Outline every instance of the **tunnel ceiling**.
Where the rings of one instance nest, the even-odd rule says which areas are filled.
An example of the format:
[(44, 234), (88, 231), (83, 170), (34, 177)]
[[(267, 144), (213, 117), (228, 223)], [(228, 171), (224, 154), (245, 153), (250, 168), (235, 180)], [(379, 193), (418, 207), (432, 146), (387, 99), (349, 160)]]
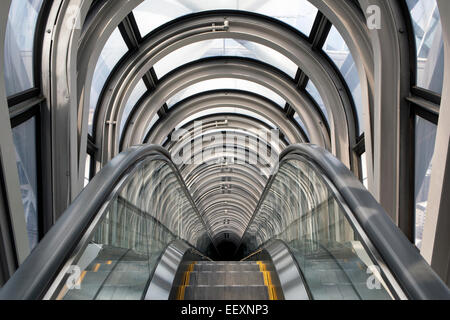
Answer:
[(133, 145), (145, 143), (162, 145), (169, 150), (184, 179), (216, 245), (226, 241), (238, 244), (257, 206), (269, 178), (276, 169), (279, 155), (288, 145), (296, 143), (313, 143), (333, 151), (348, 167), (352, 165), (350, 148), (362, 131), (358, 120), (361, 112), (361, 88), (354, 60), (342, 36), (316, 7), (306, 0), (286, 1), (273, 0), (223, 1), (148, 1), (126, 0), (121, 7), (115, 1), (97, 0), (90, 6), (83, 28), (78, 60), (84, 67), (78, 73), (77, 79), (80, 103), (79, 122), (81, 135), (89, 135), (97, 146), (101, 146), (98, 159), (103, 165), (121, 151)]

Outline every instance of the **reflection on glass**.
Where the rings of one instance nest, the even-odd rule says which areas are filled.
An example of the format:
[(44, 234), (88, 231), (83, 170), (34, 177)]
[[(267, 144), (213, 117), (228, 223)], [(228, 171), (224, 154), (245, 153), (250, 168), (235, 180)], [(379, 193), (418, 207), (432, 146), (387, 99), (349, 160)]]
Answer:
[(285, 100), (275, 92), (259, 84), (247, 80), (228, 78), (220, 78), (218, 79), (214, 79), (202, 81), (192, 85), (182, 90), (167, 100), (167, 104), (169, 108), (173, 106), (177, 103), (189, 97), (199, 93), (212, 90), (223, 89), (228, 89), (241, 90), (255, 93), (267, 98), (282, 107), (286, 104)]
[(144, 36), (158, 27), (176, 18), (192, 13), (211, 10), (219, 10), (224, 9), (248, 11), (272, 17), (290, 25), (308, 36), (311, 30), (318, 11), (319, 10), (306, 0), (283, 0), (285, 1), (273, 0), (256, 1), (252, 0), (218, 0), (220, 1), (200, 0), (193, 1), (187, 0), (157, 0), (159, 1), (146, 0), (133, 11), (141, 33)]
[(294, 119), (304, 132), (306, 135), (309, 140), (310, 138), (309, 133), (306, 127), (300, 117), (298, 113), (295, 113), (294, 115)]
[(123, 113), (122, 116), (120, 125), (119, 138), (121, 135), (124, 127), (132, 110), (135, 106), (139, 100), (147, 90), (147, 88), (143, 81), (144, 80), (140, 80), (137, 85), (132, 92), (128, 100)]
[[(243, 242), (248, 244), (247, 249), (249, 254), (271, 239), (278, 239), (287, 244), (295, 258), (303, 274), (314, 300), (357, 300), (392, 299), (375, 262), (372, 260), (362, 241), (361, 237), (354, 225), (350, 222), (333, 192), (319, 173), (313, 168), (308, 160), (292, 159), (281, 164), (278, 172), (265, 198), (248, 229)], [(380, 288), (374, 288), (368, 285), (368, 278), (373, 275), (381, 283)]]
[(159, 119), (159, 115), (157, 114), (155, 114), (155, 115), (152, 119), (148, 126), (147, 127), (147, 128), (145, 132), (148, 134), (153, 127)]
[(33, 58), (33, 52), (36, 23), (43, 0), (13, 0), (10, 7), (5, 38), (4, 60), (5, 74), (5, 84), (7, 97), (16, 94), (34, 87)]
[(444, 69), (444, 47), (442, 33), (442, 26), (440, 22), (440, 15), (436, 0), (406, 0), (410, 11), (415, 34), (417, 53), (417, 85), (424, 88), (435, 92), (441, 94), (442, 92)]
[(139, 300), (143, 298), (150, 278), (154, 271), (164, 250), (174, 239), (183, 239), (193, 246), (205, 251), (209, 241), (199, 216), (193, 207), (172, 168), (165, 161), (155, 160), (147, 160), (140, 163), (125, 181), (123, 186), (114, 196), (100, 220), (90, 234), (87, 246), (74, 255), (74, 264), (80, 268), (80, 276), (75, 282), (78, 288), (63, 280), (52, 298), (60, 300)]
[(84, 186), (85, 187), (87, 186), (90, 181), (90, 175), (91, 169), (90, 171), (91, 161), (91, 156), (88, 154), (86, 157), (85, 169)]
[(428, 196), (431, 177), (432, 165), (432, 159), (434, 152), (437, 126), (434, 124), (418, 116), (416, 118), (415, 157), (415, 243), (418, 248), (421, 248), (428, 201)]
[(324, 45), (323, 49), (330, 58), (335, 64), (342, 74), (351, 92), (356, 108), (356, 112), (358, 117), (359, 129), (361, 135), (364, 131), (364, 118), (362, 102), (361, 84), (355, 62), (344, 40), (336, 28), (333, 26)]
[(95, 111), (97, 103), (106, 81), (112, 70), (118, 62), (128, 50), (119, 30), (120, 29), (116, 29), (106, 43), (101, 53), (95, 69), (90, 96), (90, 104), (88, 126), (89, 124), (89, 133), (92, 134), (92, 129)]
[(368, 178), (367, 165), (367, 161), (366, 152), (365, 152), (361, 155), (361, 159), (362, 177), (362, 181), (364, 186), (368, 189)]
[(329, 118), (327, 110), (325, 106), (322, 98), (317, 88), (311, 80), (309, 80), (307, 85), (306, 87), (306, 91), (311, 95), (319, 106), (325, 117), (329, 124)]
[(169, 54), (155, 64), (154, 68), (157, 75), (160, 78), (180, 66), (193, 61), (203, 58), (219, 56), (233, 56), (251, 58), (267, 63), (281, 70), (293, 78), (294, 78), (299, 67), (285, 56), (271, 48), (257, 43), (243, 40), (227, 39), (217, 39), (213, 40), (205, 40), (182, 47)]
[(29, 242), (30, 249), (33, 249), (37, 244), (39, 240), (38, 217), (38, 180), (37, 163), (36, 140), (36, 120), (34, 117), (14, 128), (13, 129), (13, 136), (16, 152), (17, 163), (22, 199), (25, 211), (25, 217)]

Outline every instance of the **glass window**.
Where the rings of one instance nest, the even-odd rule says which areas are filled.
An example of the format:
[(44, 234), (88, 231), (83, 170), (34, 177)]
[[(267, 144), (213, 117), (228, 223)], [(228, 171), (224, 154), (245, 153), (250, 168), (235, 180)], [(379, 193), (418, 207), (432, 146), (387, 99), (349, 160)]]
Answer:
[(295, 113), (294, 115), (294, 119), (302, 129), (306, 135), (309, 140), (310, 138), (309, 133), (300, 117), (298, 113)]
[(90, 97), (90, 108), (88, 124), (89, 124), (89, 133), (92, 133), (92, 129), (95, 111), (97, 104), (99, 98), (107, 79), (109, 76), (112, 70), (118, 62), (128, 50), (128, 48), (121, 35), (119, 29), (116, 29), (106, 43), (101, 53), (95, 69), (93, 79)]
[(272, 0), (259, 1), (251, 0), (218, 0), (214, 1), (206, 0), (198, 0), (194, 1), (186, 0), (160, 0), (156, 1), (149, 0), (145, 1), (133, 11), (138, 25), (142, 35), (145, 35), (162, 25), (176, 18), (192, 13), (210, 10), (216, 10), (225, 9), (249, 11), (269, 16), (275, 18), (288, 24), (297, 29), (306, 35), (309, 35), (318, 11), (319, 10), (306, 0), (284, 0), (286, 1)]
[(363, 112), (362, 99), (361, 86), (357, 68), (354, 60), (344, 40), (336, 28), (333, 26), (324, 45), (323, 49), (330, 58), (335, 64), (342, 74), (348, 86), (353, 97), (354, 103), (355, 103), (359, 126), (359, 132), (361, 135), (364, 131), (364, 125)]
[(362, 181), (364, 186), (368, 189), (368, 181), (367, 164), (367, 159), (365, 151), (361, 156), (361, 160), (362, 176)]
[(36, 24), (42, 3), (42, 0), (13, 0), (10, 7), (5, 38), (5, 56), (4, 60), (5, 74), (5, 84), (7, 97), (32, 88), (36, 84), (34, 83), (33, 62), (33, 52)]
[(152, 119), (145, 132), (148, 133), (149, 133), (152, 128), (159, 119), (159, 115), (157, 114), (155, 114), (155, 115)]
[(169, 54), (155, 64), (154, 68), (158, 77), (161, 78), (169, 72), (184, 64), (203, 58), (218, 56), (234, 56), (252, 58), (270, 64), (286, 73), (294, 79), (299, 66), (277, 51), (269, 47), (253, 42), (243, 40), (227, 39), (215, 39), (213, 40), (205, 40), (185, 46)]
[(265, 97), (271, 100), (277, 104), (281, 107), (285, 106), (286, 102), (283, 98), (273, 91), (263, 86), (253, 82), (245, 80), (228, 78), (221, 78), (217, 79), (214, 79), (202, 81), (186, 88), (180, 91), (167, 101), (167, 106), (171, 107), (177, 103), (189, 97), (199, 93), (212, 90), (223, 89), (233, 89), (246, 91), (255, 93)]
[(88, 154), (87, 153), (85, 168), (84, 186), (85, 187), (89, 184), (90, 180), (90, 175), (91, 169), (90, 171), (91, 161), (91, 156)]
[(420, 250), (422, 242), (423, 232), (426, 215), (427, 204), (432, 168), (432, 159), (434, 152), (437, 126), (434, 124), (416, 115), (415, 158), (415, 244)]
[(135, 88), (131, 94), (125, 107), (122, 117), (120, 125), (120, 131), (119, 136), (121, 136), (123, 129), (130, 114), (132, 110), (139, 100), (147, 90), (147, 88), (143, 81), (144, 80), (140, 80)]
[(317, 88), (311, 80), (309, 80), (307, 85), (306, 87), (306, 91), (310, 94), (319, 106), (325, 117), (329, 124), (329, 118), (327, 110), (325, 106), (322, 98)]
[(417, 54), (417, 85), (426, 89), (442, 94), (444, 67), (444, 47), (442, 33), (442, 27), (440, 21), (440, 15), (436, 0), (406, 0), (409, 7), (415, 34)]
[[(274, 178), (265, 193), (246, 230), (242, 242), (247, 244), (243, 251), (244, 257), (271, 240), (281, 240), (288, 246), (292, 257), (300, 268), (309, 292), (314, 300), (388, 300), (393, 298), (383, 278), (383, 271), (372, 257), (371, 253), (367, 248), (371, 247), (370, 242), (361, 240), (366, 236), (357, 222), (351, 222), (337, 195), (324, 178), (321, 170), (311, 163), (306, 155), (282, 162)], [(377, 286), (369, 286), (370, 279), (377, 280)]]
[(33, 249), (37, 244), (39, 240), (39, 231), (38, 227), (39, 223), (38, 218), (38, 185), (37, 162), (36, 137), (36, 120), (34, 117), (12, 129), (13, 133), (13, 138), (16, 150), (16, 156), (22, 199), (25, 211), (25, 216), (30, 249)]

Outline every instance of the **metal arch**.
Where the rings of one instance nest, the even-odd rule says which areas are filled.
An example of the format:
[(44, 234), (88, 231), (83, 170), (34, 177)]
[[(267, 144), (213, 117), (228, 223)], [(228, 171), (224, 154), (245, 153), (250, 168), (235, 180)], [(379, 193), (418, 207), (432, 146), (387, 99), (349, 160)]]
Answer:
[(42, 92), (47, 102), (46, 112), (51, 120), (47, 125), (52, 127), (52, 172), (53, 215), (55, 220), (62, 214), (72, 200), (74, 200), (81, 188), (83, 180), (79, 181), (78, 168), (77, 105), (77, 86), (76, 82), (77, 66), (77, 54), (78, 44), (80, 40), (81, 32), (78, 26), (83, 24), (93, 0), (57, 0), (52, 3), (46, 25), (47, 32), (43, 36), (42, 57)]
[[(180, 147), (184, 147), (188, 140), (189, 141), (200, 139), (199, 134), (204, 136), (206, 135), (214, 137), (217, 134), (230, 132), (234, 135), (239, 135), (253, 139), (257, 139), (268, 142), (263, 137), (270, 137), (274, 131), (279, 132), (277, 129), (268, 127), (265, 123), (255, 118), (244, 115), (239, 115), (227, 113), (222, 114), (217, 114), (209, 115), (197, 118), (174, 131), (170, 136), (172, 140), (167, 144), (167, 148), (175, 154), (180, 151)], [(288, 145), (288, 141), (283, 141), (282, 137), (279, 136), (280, 143), (282, 148)], [(280, 148), (277, 145), (272, 147), (281, 152)], [(197, 123), (201, 121), (201, 128)], [(211, 141), (203, 141), (207, 143)]]
[[(357, 5), (351, 1), (310, 0), (311, 3), (317, 7), (336, 28), (344, 39), (353, 57), (360, 78), (363, 101), (363, 105), (366, 116), (364, 124), (359, 124), (365, 126), (366, 146), (366, 151), (371, 153), (372, 149), (373, 109), (375, 89), (374, 62), (374, 55), (371, 42), (370, 31), (368, 28), (366, 18)], [(373, 166), (370, 164), (370, 171)], [(319, 92), (322, 93), (318, 87)]]
[(174, 128), (185, 119), (205, 110), (224, 106), (229, 107), (229, 106), (254, 112), (259, 115), (275, 124), (291, 143), (301, 143), (306, 141), (307, 139), (286, 116), (280, 107), (264, 97), (248, 92), (237, 90), (219, 90), (206, 92), (189, 98), (170, 108), (164, 119), (154, 126), (144, 143), (162, 144), (167, 135), (168, 137)]
[(211, 197), (210, 197), (209, 201), (204, 204), (203, 210), (204, 210), (202, 215), (204, 219), (208, 221), (211, 213), (216, 211), (218, 206), (221, 211), (226, 210), (226, 208), (231, 206), (234, 202), (238, 208), (239, 207), (238, 211), (244, 214), (252, 215), (253, 211), (250, 205), (256, 206), (257, 202), (257, 198), (252, 199), (254, 202), (248, 203), (244, 206), (242, 206), (242, 202), (247, 199), (247, 195), (243, 193), (239, 193), (234, 193), (228, 194), (222, 199), (223, 195), (218, 193)]
[(224, 173), (224, 174), (229, 173), (228, 174), (232, 175), (237, 172), (240, 176), (245, 176), (251, 181), (260, 186), (265, 186), (267, 179), (263, 178), (257, 169), (253, 166), (241, 164), (236, 164), (232, 165), (228, 165), (227, 168), (231, 169), (227, 172), (224, 172), (222, 166), (218, 165), (211, 165), (206, 167), (198, 166), (185, 177), (186, 184), (190, 190), (190, 187), (197, 183), (197, 180), (203, 177), (207, 177), (208, 175)]
[[(194, 153), (190, 154), (183, 158), (181, 163), (177, 164), (184, 177), (186, 178), (185, 172), (186, 168), (196, 167), (195, 160), (200, 159), (197, 155), (201, 154), (201, 163), (226, 158), (237, 158), (239, 162), (243, 162), (247, 161), (247, 155), (251, 156), (253, 157), (248, 159), (262, 159), (264, 162), (259, 161), (254, 164), (273, 164), (272, 160), (278, 161), (273, 157), (277, 157), (281, 152), (276, 152), (276, 150), (270, 151), (271, 155), (270, 157), (264, 152), (258, 152), (258, 146), (261, 144), (251, 144), (242, 146), (234, 144), (230, 145), (226, 145), (224, 149), (224, 143), (219, 141), (211, 144), (199, 150), (194, 150)], [(185, 144), (192, 142), (190, 140), (185, 142)], [(179, 150), (177, 152), (171, 154), (179, 154)], [(219, 150), (221, 152), (214, 152)], [(251, 147), (257, 147), (255, 149)], [(267, 147), (269, 146), (266, 142)]]
[(260, 184), (259, 181), (255, 181), (254, 179), (246, 180), (242, 179), (244, 178), (241, 174), (237, 174), (233, 172), (210, 172), (208, 171), (202, 179), (201, 182), (197, 183), (190, 188), (191, 193), (193, 198), (197, 198), (195, 195), (204, 191), (204, 184), (206, 184), (210, 181), (214, 181), (220, 179), (219, 181), (224, 183), (229, 181), (220, 180), (224, 178), (228, 178), (232, 181), (240, 181), (241, 183), (245, 183), (255, 190), (261, 191), (264, 189), (264, 185)]
[[(3, 247), (1, 259), (2, 265), (0, 269), (3, 273), (0, 277), (0, 285), (3, 285), (9, 277), (13, 275), (18, 265), (22, 264), (30, 253), (29, 241), (26, 226), (26, 219), (24, 215), (24, 209), (21, 195), (20, 182), (17, 167), (17, 160), (15, 152), (15, 147), (12, 132), (6, 92), (5, 87), (5, 78), (2, 76), (0, 80), (0, 187), (0, 232), (2, 236), (0, 245)], [(0, 61), (4, 61), (5, 50), (5, 37), (8, 21), (11, 0), (8, 0), (2, 3), (3, 9), (0, 14)], [(0, 67), (0, 74), (4, 75), (4, 63)], [(4, 224), (4, 220), (9, 220), (9, 223)]]
[[(209, 203), (205, 200), (214, 194), (219, 192), (220, 194), (227, 195), (235, 192), (234, 191), (241, 190), (254, 200), (257, 201), (260, 195), (260, 190), (256, 190), (244, 180), (223, 181), (207, 180), (202, 183), (201, 191), (205, 194), (195, 194), (194, 198), (196, 202), (201, 203)], [(204, 185), (208, 183), (211, 185)]]
[[(242, 221), (242, 219), (247, 220), (249, 221), (253, 211), (251, 207), (245, 208), (241, 206), (242, 202), (246, 199), (245, 195), (237, 193), (232, 195), (234, 196), (227, 197), (225, 202), (220, 197), (220, 195), (216, 195), (215, 199), (210, 201), (209, 205), (205, 207), (204, 212), (202, 215), (203, 219), (208, 223), (215, 220), (219, 219), (223, 219), (227, 217), (218, 217), (214, 215), (225, 212), (234, 212), (238, 218)], [(214, 230), (209, 230), (212, 236), (214, 235)]]
[(208, 172), (227, 172), (229, 173), (238, 172), (242, 174), (248, 173), (248, 174), (253, 176), (255, 181), (257, 181), (261, 184), (265, 186), (267, 180), (260, 175), (259, 170), (255, 167), (248, 164), (229, 164), (225, 167), (221, 164), (209, 165), (203, 164), (196, 167), (195, 170), (188, 172), (185, 180), (187, 186), (191, 186), (199, 176), (200, 177)]
[(201, 180), (201, 182), (197, 183), (194, 188), (190, 189), (193, 199), (198, 200), (202, 199), (202, 195), (213, 189), (218, 187), (223, 188), (221, 187), (226, 187), (227, 192), (233, 189), (234, 186), (248, 189), (248, 193), (254, 195), (257, 200), (261, 193), (263, 188), (256, 189), (251, 183), (244, 179), (235, 177), (230, 180), (223, 181), (222, 178), (227, 177), (232, 177), (230, 176), (218, 176), (215, 178), (206, 178)]
[[(200, 164), (207, 161), (211, 161), (212, 159), (233, 158), (237, 158), (240, 162), (244, 161), (253, 162), (256, 164), (271, 164), (273, 160), (278, 161), (273, 157), (277, 157), (280, 153), (280, 152), (266, 150), (271, 153), (270, 155), (259, 152), (258, 147), (262, 145), (254, 143), (249, 146), (234, 144), (225, 144), (219, 141), (204, 147), (196, 152), (195, 148), (193, 154), (182, 155), (178, 156), (179, 152), (174, 153), (178, 165), (183, 172), (187, 166), (188, 167), (194, 163)], [(190, 143), (192, 141), (186, 141), (186, 143)], [(187, 148), (183, 148), (182, 150), (187, 150)], [(259, 161), (255, 161), (259, 159)]]
[[(373, 109), (374, 118), (373, 139), (373, 182), (370, 188), (372, 193), (397, 224), (407, 233), (406, 229), (402, 224), (403, 217), (407, 217), (410, 213), (409, 194), (403, 190), (408, 190), (411, 183), (408, 166), (402, 166), (410, 156), (407, 150), (411, 137), (409, 135), (409, 108), (406, 99), (410, 94), (411, 75), (410, 68), (410, 45), (404, 16), (400, 1), (368, 0), (358, 0), (364, 12), (368, 6), (377, 5), (380, 9), (382, 30), (371, 30), (371, 39), (377, 71), (375, 75), (375, 90), (376, 94)], [(390, 179), (385, 179), (387, 174)]]
[[(224, 152), (219, 155), (212, 155), (208, 154), (204, 155), (202, 163), (217, 164), (221, 160), (225, 158), (237, 158), (239, 164), (244, 163), (246, 159), (242, 159), (237, 157), (235, 153)], [(189, 180), (190, 178), (190, 173), (195, 171), (199, 165), (191, 164), (189, 165), (185, 165), (180, 168), (181, 173), (183, 174), (184, 179)], [(272, 168), (257, 167), (257, 165), (251, 166), (253, 165), (247, 165), (250, 167), (254, 167), (255, 171), (258, 169), (260, 175), (267, 179), (272, 173)]]
[[(104, 126), (106, 121), (117, 121), (123, 110), (123, 96), (129, 90), (135, 86), (144, 72), (163, 56), (180, 47), (201, 40), (227, 37), (241, 38), (264, 44), (286, 55), (299, 65), (305, 67), (307, 73), (319, 87), (323, 87), (327, 94), (324, 100), (329, 112), (334, 120), (330, 126), (333, 139), (332, 147), (344, 163), (350, 165), (349, 152), (349, 147), (355, 139), (353, 112), (349, 97), (343, 92), (338, 91), (344, 86), (334, 68), (324, 56), (312, 50), (309, 43), (303, 38), (298, 36), (297, 32), (286, 26), (275, 22), (271, 19), (246, 13), (233, 12), (209, 13), (202, 15), (189, 16), (178, 20), (147, 39), (142, 48), (129, 58), (108, 85), (114, 91), (107, 93), (104, 97), (97, 122), (98, 130), (103, 136), (97, 138), (99, 144), (105, 144), (105, 149), (103, 155), (104, 162), (117, 152), (116, 128), (110, 129)], [(216, 27), (222, 22), (225, 15), (230, 22), (230, 29), (226, 32), (219, 31), (211, 32), (205, 25), (216, 23)], [(180, 34), (180, 30), (189, 30), (186, 35)]]
[(303, 93), (298, 92), (295, 81), (286, 75), (268, 65), (255, 60), (242, 58), (226, 58), (219, 57), (215, 58), (204, 59), (181, 67), (174, 72), (163, 78), (154, 92), (154, 93), (142, 102), (135, 111), (132, 116), (131, 121), (134, 125), (124, 129), (124, 147), (140, 143), (144, 138), (146, 129), (159, 108), (166, 102), (166, 100), (188, 86), (205, 80), (221, 78), (227, 78), (242, 79), (254, 82), (266, 87), (277, 93), (289, 103), (296, 107), (298, 113), (302, 119), (310, 135), (312, 142), (326, 148), (330, 148), (330, 141), (328, 133), (322, 122), (322, 118), (315, 108), (308, 105)]
[[(193, 150), (198, 152), (190, 156), (196, 155), (203, 150), (205, 146), (216, 145), (221, 142), (221, 144), (227, 144), (229, 141), (224, 140), (216, 141), (217, 136), (223, 137), (224, 134), (231, 134), (232, 138), (242, 137), (238, 142), (246, 143), (242, 147), (249, 146), (249, 147), (258, 146), (262, 143), (266, 144), (273, 151), (280, 153), (288, 145), (280, 139), (278, 145), (273, 145), (265, 139), (271, 137), (272, 132), (263, 127), (257, 120), (240, 116), (229, 115), (223, 116), (212, 115), (201, 119), (208, 119), (203, 126), (197, 130), (195, 123), (190, 123), (188, 127), (182, 127), (183, 131), (178, 131), (179, 136), (175, 137), (173, 142), (167, 149), (174, 155), (179, 155), (181, 150), (186, 150), (188, 144), (198, 143), (202, 142), (202, 150)], [(228, 123), (219, 123), (225, 119)]]
[(77, 86), (78, 116), (79, 161), (79, 181), (84, 180), (87, 145), (90, 96), (95, 69), (101, 53), (106, 43), (113, 32), (132, 10), (144, 1), (142, 0), (129, 0), (113, 1), (104, 0), (96, 2), (96, 10), (90, 10), (82, 30), (81, 40), (78, 48), (77, 67)]
[[(243, 187), (235, 186), (232, 192), (226, 193), (225, 194), (222, 192), (221, 185), (208, 191), (209, 195), (204, 199), (200, 201), (199, 198), (198, 205), (202, 213), (203, 217), (209, 217), (211, 211), (216, 205), (221, 204), (221, 208), (226, 208), (230, 202), (233, 202), (235, 198), (240, 198), (241, 211), (246, 212), (250, 212), (250, 216), (257, 204), (259, 195), (253, 194)], [(243, 200), (246, 200), (245, 204), (241, 204)]]

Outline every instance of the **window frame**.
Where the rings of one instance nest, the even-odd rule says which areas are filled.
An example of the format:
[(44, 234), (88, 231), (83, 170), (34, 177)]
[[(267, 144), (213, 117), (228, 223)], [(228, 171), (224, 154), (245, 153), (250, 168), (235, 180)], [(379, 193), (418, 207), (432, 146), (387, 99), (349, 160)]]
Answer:
[(42, 129), (43, 127), (41, 113), (43, 98), (31, 100), (23, 106), (15, 106), (10, 109), (11, 130), (25, 123), (30, 119), (35, 118), (36, 125), (35, 132), (36, 156), (37, 198), (38, 222), (38, 243), (40, 242), (48, 230), (46, 229), (47, 219), (44, 209), (44, 193), (43, 174), (42, 170), (44, 161), (42, 151)]

